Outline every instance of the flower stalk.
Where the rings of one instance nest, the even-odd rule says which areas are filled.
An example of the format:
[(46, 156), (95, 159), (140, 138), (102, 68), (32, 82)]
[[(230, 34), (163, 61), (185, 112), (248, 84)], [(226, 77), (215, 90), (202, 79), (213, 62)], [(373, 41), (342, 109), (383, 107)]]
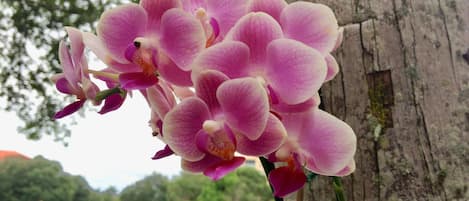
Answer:
[(344, 190), (341, 179), (340, 177), (332, 177), (333, 181), (333, 186), (336, 197), (336, 201), (346, 201), (346, 198), (344, 194)]
[[(270, 172), (275, 169), (275, 165), (269, 161), (265, 158), (263, 157), (259, 157), (260, 160), (262, 165), (267, 178)], [(274, 200), (277, 201), (283, 201), (283, 198), (278, 197), (274, 196)], [(273, 185), (269, 183), (270, 187), (273, 193), (274, 189), (272, 186)]]

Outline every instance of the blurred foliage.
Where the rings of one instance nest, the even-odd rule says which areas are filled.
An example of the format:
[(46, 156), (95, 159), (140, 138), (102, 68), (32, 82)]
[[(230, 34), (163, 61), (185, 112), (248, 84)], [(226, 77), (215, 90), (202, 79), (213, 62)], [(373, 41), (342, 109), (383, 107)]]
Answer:
[(71, 102), (70, 97), (66, 98), (63, 94), (58, 96), (49, 78), (52, 75), (61, 71), (58, 56), (58, 42), (65, 37), (64, 26), (73, 26), (85, 31), (93, 31), (102, 12), (113, 5), (129, 1), (123, 0), (0, 0), (0, 38), (0, 109), (16, 113), (23, 123), (19, 129), (20, 132), (25, 134), (29, 139), (38, 139), (43, 135), (53, 135), (57, 141), (65, 142), (65, 138), (69, 137), (70, 133), (66, 124), (51, 119), (54, 113), (63, 107), (63, 102)]
[(19, 158), (8, 158), (4, 160), (0, 160), (0, 201), (29, 201), (33, 200), (56, 201), (189, 201), (267, 201), (271, 200), (271, 192), (265, 178), (261, 173), (250, 167), (240, 168), (217, 181), (213, 181), (203, 175), (197, 174), (183, 173), (172, 178), (168, 178), (160, 174), (154, 173), (126, 187), (119, 193), (115, 188), (111, 187), (103, 191), (99, 191), (92, 189), (84, 178), (79, 176), (74, 176), (64, 172), (61, 166), (58, 162), (47, 160), (40, 156), (30, 160)]
[(267, 183), (265, 176), (254, 169), (246, 167), (248, 168), (239, 168), (234, 172), (229, 174), (222, 179), (216, 182), (212, 182), (203, 188), (201, 194), (197, 197), (197, 201), (268, 201), (272, 200), (272, 196), (271, 191)]
[(120, 195), (120, 199), (126, 201), (167, 201), (166, 197), (168, 181), (169, 179), (159, 174), (153, 173), (152, 175), (148, 176), (141, 180), (127, 187), (122, 191)]
[(270, 189), (263, 174), (252, 168), (247, 167), (245, 168), (240, 168), (217, 181), (213, 181), (204, 175), (196, 174), (184, 173), (169, 180), (164, 176), (156, 174), (151, 175), (129, 186), (123, 190), (120, 197), (122, 201), (189, 201), (187, 200), (196, 201), (270, 201), (272, 197)]
[(37, 157), (31, 160), (13, 157), (0, 161), (0, 200), (5, 201), (47, 200), (48, 201), (85, 201), (90, 200), (91, 193), (91, 189), (87, 183), (82, 177), (74, 176), (64, 172), (59, 163), (47, 160), (41, 157)]
[[(209, 185), (212, 181), (208, 178), (203, 175), (187, 173), (183, 172), (182, 174), (172, 179), (171, 183), (168, 184), (167, 189), (167, 201), (180, 201), (191, 200), (195, 201), (205, 186)], [(125, 201), (127, 200), (122, 200)]]

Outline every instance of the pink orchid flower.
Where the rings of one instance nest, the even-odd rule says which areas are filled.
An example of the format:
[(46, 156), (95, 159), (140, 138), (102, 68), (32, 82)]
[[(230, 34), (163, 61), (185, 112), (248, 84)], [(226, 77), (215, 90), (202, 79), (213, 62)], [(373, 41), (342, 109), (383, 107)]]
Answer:
[(199, 51), (205, 48), (205, 36), (203, 28), (197, 19), (182, 10), (182, 6), (180, 0), (141, 0), (140, 5), (134, 4), (126, 4), (104, 12), (99, 21), (97, 33), (99, 38), (114, 61), (123, 64), (133, 64), (134, 67), (119, 75), (119, 79), (123, 88), (128, 89), (144, 89), (158, 82), (157, 74), (159, 74), (168, 81), (174, 84), (188, 86), (192, 85), (189, 74), (190, 69), (189, 66)]
[[(52, 79), (56, 84), (57, 89), (61, 92), (67, 94), (72, 94), (77, 97), (78, 101), (68, 105), (62, 110), (56, 113), (54, 117), (57, 119), (70, 115), (80, 109), (84, 104), (86, 100), (91, 100), (96, 105), (100, 104), (101, 100), (96, 100), (96, 96), (100, 91), (98, 87), (91, 80), (89, 76), (90, 71), (84, 55), (84, 50), (85, 46), (84, 41), (84, 33), (83, 33), (76, 29), (71, 27), (66, 27), (66, 30), (69, 36), (71, 43), (71, 48), (69, 51), (64, 42), (61, 42), (59, 48), (59, 57), (64, 73), (59, 74), (54, 76)], [(116, 110), (123, 104), (126, 96), (121, 93), (115, 93), (104, 98), (104, 104), (98, 113), (103, 114)]]
[[(159, 83), (151, 87), (147, 88), (144, 94), (150, 106), (151, 110), (151, 115), (150, 126), (153, 131), (153, 136), (158, 138), (164, 142), (162, 128), (163, 124), (163, 120), (166, 115), (176, 104), (176, 100), (173, 94), (169, 84), (163, 82), (159, 82)], [(163, 158), (171, 155), (174, 153), (167, 144), (163, 149), (156, 152), (152, 159), (155, 160)]]
[(269, 175), (269, 180), (273, 187), (275, 196), (282, 197), (301, 188), (304, 184), (306, 180), (302, 167), (318, 174), (330, 176), (344, 176), (353, 172), (355, 168), (355, 163), (353, 157), (356, 150), (356, 137), (352, 129), (344, 122), (324, 111), (315, 108), (306, 112), (282, 114), (282, 122), (287, 130), (288, 137), (285, 143), (275, 153), (275, 160), (287, 162), (287, 166), (280, 167), (272, 171)]
[(227, 76), (217, 71), (209, 70), (201, 73), (195, 81), (196, 96), (187, 98), (177, 105), (171, 111), (167, 113), (163, 121), (163, 139), (175, 153), (181, 156), (183, 169), (194, 172), (201, 172), (215, 180), (220, 178), (243, 163), (244, 158), (234, 156), (236, 151), (243, 154), (260, 156), (273, 152), (281, 145), (285, 138), (285, 130), (279, 119), (269, 113), (269, 107), (267, 94), (258, 81), (253, 78), (242, 78), (229, 80)]
[(206, 37), (206, 48), (218, 42), (222, 41), (225, 36), (238, 20), (247, 13), (248, 0), (235, 0), (237, 1), (229, 0), (186, 0), (182, 1), (184, 9), (188, 12), (192, 13), (200, 22), (204, 28)]
[(80, 31), (74, 28), (66, 27), (67, 32), (70, 40), (70, 49), (68, 49), (64, 41), (61, 41), (59, 45), (59, 59), (64, 73), (62, 73), (55, 75), (51, 78), (55, 83), (57, 90), (65, 94), (75, 95), (78, 100), (68, 105), (60, 111), (55, 114), (53, 118), (57, 119), (62, 118), (71, 114), (79, 110), (84, 104), (86, 100), (91, 100), (96, 106), (99, 102), (94, 101), (96, 95), (99, 91), (99, 88), (91, 81), (87, 71), (88, 66), (84, 54), (84, 45), (82, 41), (82, 36)]
[(252, 12), (264, 12), (270, 15), (277, 20), (281, 26), (285, 37), (288, 38), (300, 41), (309, 46), (316, 49), (323, 54), (328, 66), (327, 76), (325, 81), (329, 81), (338, 73), (339, 69), (337, 62), (333, 56), (330, 53), (340, 45), (343, 35), (343, 28), (339, 28), (337, 21), (333, 12), (330, 8), (324, 5), (308, 2), (301, 2), (301, 1), (288, 4), (283, 0), (257, 0), (250, 2), (249, 11)]
[(223, 72), (231, 78), (248, 77), (253, 77), (261, 81), (266, 91), (269, 91), (270, 99), (273, 103), (279, 102), (291, 105), (301, 104), (308, 101), (314, 97), (324, 81), (326, 77), (327, 70), (326, 61), (319, 51), (295, 40), (284, 38), (282, 29), (275, 19), (265, 13), (259, 12), (248, 14), (241, 18), (237, 23), (230, 31), (223, 42), (206, 49), (195, 59), (192, 77), (196, 77), (201, 70), (206, 69), (213, 69)]

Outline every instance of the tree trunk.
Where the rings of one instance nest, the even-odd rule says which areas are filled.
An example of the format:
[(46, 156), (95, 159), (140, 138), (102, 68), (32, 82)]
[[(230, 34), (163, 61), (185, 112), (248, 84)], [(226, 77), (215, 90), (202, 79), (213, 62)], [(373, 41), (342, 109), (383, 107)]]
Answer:
[[(355, 158), (357, 165), (355, 173), (343, 179), (346, 196), (349, 201), (376, 200), (469, 200), (468, 186), (469, 178), (467, 171), (469, 163), (469, 0), (320, 0), (315, 2), (326, 4), (334, 10), (341, 26), (345, 26), (344, 41), (335, 54), (341, 70), (334, 80), (330, 81), (322, 88), (321, 95), (326, 110), (349, 123), (354, 129), (358, 139), (357, 144), (358, 148)], [(311, 186), (304, 189), (304, 200), (330, 201), (335, 199), (330, 177), (320, 177), (313, 181)]]

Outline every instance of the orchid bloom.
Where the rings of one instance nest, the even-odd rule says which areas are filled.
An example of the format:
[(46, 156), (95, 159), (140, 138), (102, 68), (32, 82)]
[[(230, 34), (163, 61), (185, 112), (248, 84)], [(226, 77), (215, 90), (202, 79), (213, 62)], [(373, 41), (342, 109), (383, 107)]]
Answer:
[[(176, 104), (176, 100), (171, 90), (169, 85), (163, 82), (159, 82), (159, 83), (151, 87), (147, 88), (144, 94), (150, 106), (151, 110), (151, 115), (150, 126), (153, 131), (153, 136), (157, 137), (161, 140), (163, 140), (163, 131), (162, 133), (163, 120), (167, 113), (172, 109), (173, 109)], [(163, 158), (171, 155), (174, 153), (167, 144), (163, 149), (156, 152), (152, 159), (155, 160)]]
[[(276, 196), (283, 197), (301, 188), (306, 181), (304, 169), (326, 176), (346, 176), (355, 170), (356, 137), (349, 125), (319, 108), (320, 100), (318, 91), (323, 84), (333, 78), (339, 70), (339, 65), (331, 54), (342, 42), (343, 33), (331, 9), (324, 5), (305, 2), (288, 3), (284, 0), (141, 0), (139, 4), (132, 3), (118, 6), (103, 13), (98, 23), (97, 34), (84, 33), (72, 28), (66, 28), (70, 41), (70, 50), (62, 40), (59, 47), (59, 58), (64, 72), (52, 78), (60, 92), (76, 96), (78, 100), (57, 113), (54, 118), (61, 118), (79, 110), (88, 99), (97, 104), (104, 100), (104, 107), (98, 112), (102, 114), (117, 109), (122, 105), (128, 92), (139, 90), (146, 99), (151, 112), (150, 126), (154, 136), (166, 144), (164, 148), (156, 152), (152, 158), (156, 160), (173, 154), (181, 156), (182, 169), (193, 172), (201, 172), (216, 181), (243, 164), (245, 159), (237, 153), (252, 156), (268, 156), (268, 160), (280, 163), (267, 175)], [(103, 70), (97, 71), (89, 69), (84, 54), (85, 47), (91, 50), (107, 67)], [(101, 91), (90, 79), (89, 74), (105, 82), (109, 89)]]
[(206, 41), (206, 48), (218, 42), (222, 41), (225, 36), (238, 20), (247, 13), (248, 0), (235, 0), (237, 1), (229, 0), (184, 0), (183, 3), (184, 10), (192, 14), (199, 20), (203, 27), (207, 38)]
[(177, 105), (171, 111), (167, 113), (163, 121), (163, 138), (170, 148), (183, 159), (182, 165), (184, 169), (194, 172), (201, 172), (215, 180), (220, 178), (243, 163), (244, 158), (235, 156), (236, 151), (240, 153), (259, 156), (271, 153), (277, 149), (285, 139), (285, 129), (278, 118), (269, 113), (268, 97), (259, 81), (253, 78), (242, 78), (229, 80), (228, 76), (216, 71), (208, 70), (201, 73), (195, 81), (196, 96), (187, 98)]
[(272, 16), (279, 23), (282, 28), (285, 38), (293, 39), (301, 42), (319, 51), (324, 57), (327, 63), (328, 69), (325, 81), (329, 81), (338, 73), (339, 69), (337, 62), (333, 56), (330, 53), (340, 45), (343, 35), (343, 28), (339, 28), (337, 21), (333, 12), (330, 8), (322, 4), (318, 4), (309, 2), (304, 2), (300, 1), (288, 4), (283, 0), (256, 0), (250, 2), (249, 9), (250, 12), (264, 12)]
[(274, 195), (282, 197), (302, 187), (305, 182), (305, 178), (302, 167), (304, 165), (306, 169), (318, 174), (330, 176), (344, 176), (353, 172), (355, 168), (355, 163), (353, 158), (356, 148), (356, 137), (352, 129), (344, 122), (326, 112), (316, 108), (314, 108), (306, 112), (282, 114), (282, 122), (287, 131), (288, 137), (285, 143), (275, 153), (275, 157), (277, 161), (287, 162), (287, 166), (281, 167), (274, 170), (269, 174), (269, 179), (274, 189)]
[(196, 77), (199, 72), (204, 69), (212, 69), (220, 71), (224, 73), (231, 78), (248, 77), (253, 77), (257, 79), (262, 83), (265, 90), (269, 92), (271, 102), (274, 104), (279, 102), (291, 105), (301, 104), (313, 98), (316, 94), (325, 79), (327, 71), (326, 61), (320, 52), (300, 42), (290, 39), (284, 38), (282, 30), (280, 26), (274, 18), (261, 12), (247, 14), (239, 20), (236, 25), (232, 28), (223, 42), (206, 49), (195, 59), (192, 76)]
[(80, 31), (74, 28), (66, 27), (67, 32), (70, 40), (70, 49), (68, 49), (64, 41), (61, 41), (59, 45), (59, 58), (63, 71), (63, 72), (52, 77), (52, 79), (55, 83), (57, 90), (66, 94), (75, 95), (78, 100), (68, 105), (60, 111), (55, 114), (54, 118), (57, 119), (65, 117), (79, 110), (84, 104), (87, 99), (92, 100), (95, 105), (100, 103), (95, 101), (95, 95), (99, 92), (99, 88), (91, 81), (87, 72), (87, 63), (84, 54), (84, 45), (82, 41), (82, 36)]
[(199, 21), (189, 14), (183, 11), (180, 0), (142, 0), (139, 5), (133, 3), (119, 6), (103, 13), (98, 24), (97, 34), (99, 39), (105, 47), (109, 56), (118, 63), (123, 64), (133, 64), (132, 69), (118, 75), (122, 88), (127, 89), (144, 89), (158, 82), (157, 74), (176, 85), (188, 86), (192, 85), (190, 78), (190, 70), (189, 66), (199, 51), (205, 48), (205, 33)]

